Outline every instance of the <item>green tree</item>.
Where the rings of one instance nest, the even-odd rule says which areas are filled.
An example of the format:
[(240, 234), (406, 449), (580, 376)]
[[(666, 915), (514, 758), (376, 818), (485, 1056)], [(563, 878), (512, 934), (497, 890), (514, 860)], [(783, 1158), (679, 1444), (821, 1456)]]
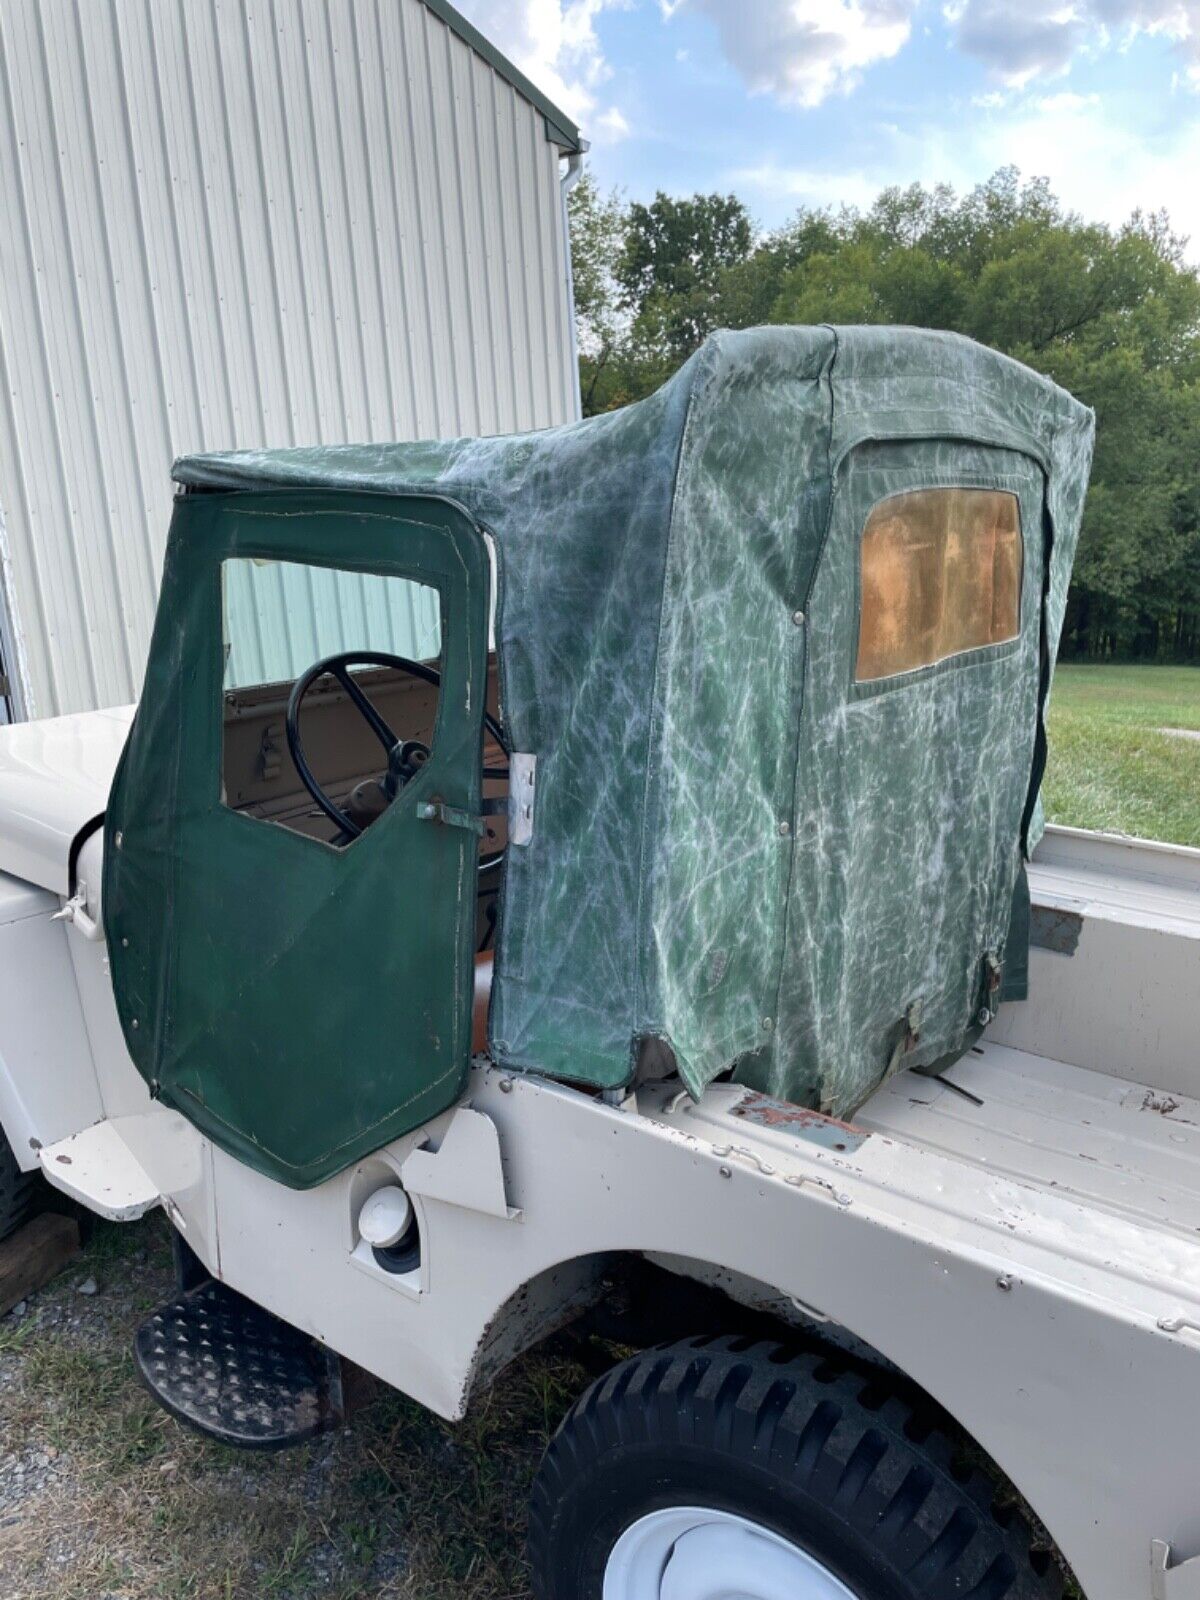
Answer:
[(590, 173), (585, 172), (567, 197), (582, 403), (586, 415), (622, 403), (620, 381), (622, 367), (627, 358), (629, 317), (621, 305), (621, 289), (615, 272), (625, 243), (626, 212), (617, 190), (602, 195)]
[[(1077, 652), (1200, 655), (1200, 281), (1166, 215), (1136, 214), (1118, 230), (1094, 224), (1063, 208), (1045, 180), (1025, 181), (1009, 167), (961, 197), (947, 185), (887, 189), (869, 209), (803, 210), (786, 227), (756, 236), (745, 208), (733, 195), (658, 196), (650, 206), (585, 198), (591, 208), (573, 242), (581, 315), (581, 364), (586, 410), (608, 409), (652, 391), (715, 329), (764, 323), (905, 323), (963, 332), (1045, 372), (1097, 410), (1096, 460), (1068, 613), (1066, 648)], [(604, 294), (593, 293), (598, 269)]]
[(623, 251), (615, 269), (625, 304), (638, 324), (637, 335), (650, 347), (659, 347), (678, 359), (690, 354), (717, 325), (713, 318), (717, 286), (724, 271), (746, 260), (753, 245), (753, 229), (746, 207), (733, 195), (708, 194), (676, 199), (659, 192), (649, 207), (635, 202), (628, 209)]

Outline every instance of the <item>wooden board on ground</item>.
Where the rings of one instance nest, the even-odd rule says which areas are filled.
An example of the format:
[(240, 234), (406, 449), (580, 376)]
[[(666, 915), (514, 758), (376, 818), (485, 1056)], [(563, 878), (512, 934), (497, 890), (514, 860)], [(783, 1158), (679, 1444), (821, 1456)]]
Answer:
[(73, 1218), (44, 1212), (32, 1219), (8, 1239), (0, 1243), (0, 1316), (55, 1277), (80, 1251), (79, 1223)]

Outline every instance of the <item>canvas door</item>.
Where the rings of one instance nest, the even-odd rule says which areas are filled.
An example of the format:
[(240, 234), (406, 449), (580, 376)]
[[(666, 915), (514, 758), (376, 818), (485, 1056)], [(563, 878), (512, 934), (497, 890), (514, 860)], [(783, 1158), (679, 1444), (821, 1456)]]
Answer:
[[(469, 1059), (477, 837), (470, 829), (423, 816), (431, 804), (467, 818), (480, 812), (481, 720), (485, 689), (488, 564), (482, 539), (465, 515), (444, 502), (326, 492), (199, 496), (180, 502), (173, 526), (145, 690), (115, 786), (107, 823), (105, 914), (118, 1006), (132, 1055), (155, 1094), (248, 1164), (297, 1187), (318, 1182), (447, 1108), (462, 1090)], [(352, 650), (376, 600), (356, 611), (348, 596), (367, 582), (401, 581), (435, 597), (441, 679), (428, 761), (383, 814), (347, 849), (273, 821), (265, 804), (241, 809), (222, 777), (231, 648), (247, 657), (247, 629), (223, 620), (223, 596), (241, 563), (321, 571), (335, 577), (331, 612), (344, 618), (338, 644)], [(318, 628), (306, 645), (294, 601), (277, 619), (291, 630), (287, 672), (329, 652)], [(262, 654), (280, 660), (264, 618), (258, 619)]]

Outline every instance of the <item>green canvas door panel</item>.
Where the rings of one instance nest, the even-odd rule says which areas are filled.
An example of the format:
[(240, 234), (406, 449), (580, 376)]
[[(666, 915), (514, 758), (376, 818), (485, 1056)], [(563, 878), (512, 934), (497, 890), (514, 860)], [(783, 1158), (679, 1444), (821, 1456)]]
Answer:
[[(132, 1056), (154, 1093), (248, 1165), (295, 1187), (311, 1186), (446, 1109), (461, 1093), (469, 1060), (477, 838), (471, 830), (428, 820), (430, 805), (478, 816), (489, 576), (485, 542), (468, 516), (447, 501), (334, 491), (187, 496), (176, 505), (142, 702), (115, 782), (107, 818), (105, 916), (118, 1008)], [(372, 827), (345, 850), (230, 809), (221, 800), (222, 671), (221, 562), (230, 556), (301, 562), (347, 571), (408, 577), (437, 591), (440, 603), (442, 680), (431, 758)]]
[[(861, 1101), (892, 1065), (927, 1065), (967, 1047), (987, 992), (988, 955), (1003, 963), (1020, 861), (1020, 831), (1037, 729), (1039, 636), (1043, 590), (1043, 470), (1018, 452), (944, 441), (860, 445), (840, 468), (828, 533), (807, 606), (807, 665), (797, 773), (809, 797), (796, 840), (779, 1013), (778, 1061), (785, 1063), (792, 1094), (805, 1083), (809, 1102), (841, 1114)], [(881, 508), (921, 506), (920, 490), (955, 490), (955, 516), (981, 490), (991, 508), (1014, 496), (1020, 525), (1019, 596), (1011, 595), (1011, 523), (1000, 517), (1003, 538), (995, 559), (1004, 569), (991, 642), (941, 655), (947, 633), (979, 637), (978, 619), (929, 621), (937, 605), (912, 606), (913, 594), (943, 569), (941, 556), (929, 557), (938, 530), (916, 528), (920, 580), (893, 575), (892, 615), (863, 617), (864, 534), (878, 533)], [(864, 679), (860, 642), (873, 629), (875, 649), (888, 628), (913, 627), (928, 643), (928, 665)], [(898, 660), (920, 660), (921, 650), (891, 639)], [(879, 579), (879, 552), (867, 546), (867, 583)], [(970, 525), (966, 544), (990, 531), (986, 518)], [(976, 577), (986, 585), (994, 580), (990, 555)]]

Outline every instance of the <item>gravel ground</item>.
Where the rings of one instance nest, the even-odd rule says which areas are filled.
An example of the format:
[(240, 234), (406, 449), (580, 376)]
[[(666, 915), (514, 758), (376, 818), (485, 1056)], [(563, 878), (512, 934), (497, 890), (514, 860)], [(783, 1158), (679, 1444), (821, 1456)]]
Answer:
[(315, 1595), (340, 1600), (526, 1600), (524, 1509), (528, 1484), (546, 1440), (587, 1377), (563, 1344), (543, 1349), (514, 1366), (461, 1424), (448, 1426), (399, 1396), (386, 1394), (339, 1432), (313, 1445), (274, 1456), (243, 1455), (183, 1430), (150, 1399), (136, 1379), (131, 1352), (133, 1331), (149, 1310), (173, 1296), (174, 1284), (165, 1222), (155, 1215), (135, 1225), (97, 1227), (82, 1257), (51, 1285), (0, 1320), (0, 1594), (9, 1600), (293, 1600)]

